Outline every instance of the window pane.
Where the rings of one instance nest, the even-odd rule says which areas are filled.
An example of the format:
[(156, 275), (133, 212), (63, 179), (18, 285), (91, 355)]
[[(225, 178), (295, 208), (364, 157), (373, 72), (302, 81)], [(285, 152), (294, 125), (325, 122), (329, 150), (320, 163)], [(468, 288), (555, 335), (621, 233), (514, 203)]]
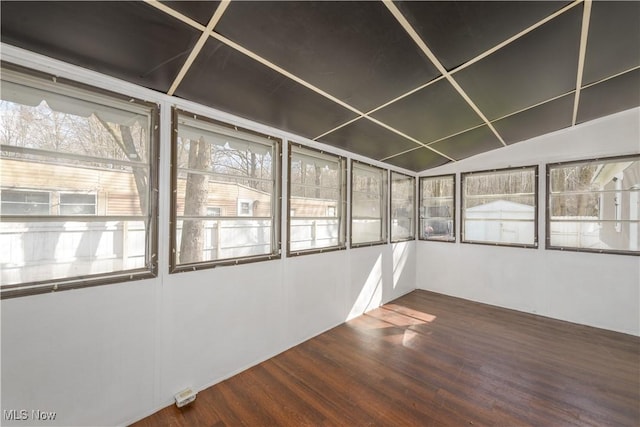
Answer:
[(391, 241), (408, 240), (414, 238), (414, 221), (413, 221), (415, 206), (414, 202), (415, 196), (415, 178), (391, 171), (391, 212), (392, 216), (391, 233)]
[(637, 253), (639, 249), (640, 233), (639, 201), (640, 195), (640, 156), (631, 156), (623, 158), (598, 160), (561, 165), (549, 165), (549, 187), (551, 191), (548, 197), (548, 228), (550, 232), (547, 245), (551, 248), (568, 248), (583, 249), (601, 252), (631, 251)]
[(455, 188), (455, 175), (448, 175), (440, 177), (425, 177), (421, 178), (420, 209), (420, 238), (428, 240), (455, 242), (455, 206), (454, 202)]
[(386, 222), (386, 211), (387, 207), (386, 182), (387, 170), (359, 163), (352, 161), (352, 189), (351, 193), (352, 205), (351, 231), (352, 237), (351, 241), (352, 245), (371, 243), (381, 243), (387, 241)]
[(95, 215), (95, 206), (87, 205), (64, 205), (60, 204), (60, 215)]
[(96, 200), (94, 194), (88, 194), (66, 193), (61, 193), (60, 196), (60, 203), (65, 204), (71, 205), (75, 204), (86, 205), (94, 205)]
[(291, 145), (290, 158), (290, 183), (289, 206), (290, 213), (289, 230), (289, 252), (332, 248), (344, 246), (345, 238), (344, 215), (344, 181), (345, 165), (344, 158)]
[(49, 205), (49, 192), (20, 191), (10, 190), (4, 190), (1, 194), (2, 198), (2, 202), (11, 203), (25, 203), (44, 204)]
[[(264, 137), (222, 126), (206, 119), (198, 120), (185, 113), (178, 113), (177, 136), (173, 149), (177, 168), (173, 185), (173, 208), (178, 222), (174, 228), (175, 242), (173, 267), (183, 264), (200, 263), (206, 264), (224, 260), (276, 254), (278, 249), (275, 229), (276, 215), (276, 174), (277, 142)], [(216, 220), (201, 218), (215, 216)]]
[(533, 246), (537, 244), (537, 233), (536, 226), (537, 204), (536, 183), (537, 167), (520, 168), (500, 171), (463, 174), (463, 240), (469, 242), (482, 242), (499, 244)]
[(69, 221), (16, 222), (0, 222), (0, 234), (2, 241), (0, 248), (0, 259), (2, 259), (2, 285), (47, 281), (53, 278), (58, 279), (131, 270), (144, 268), (147, 264), (146, 258), (145, 243), (147, 232), (145, 222), (141, 220), (121, 221), (110, 221), (106, 219), (97, 222)]
[[(62, 288), (89, 274), (110, 274), (115, 282), (126, 271), (126, 277), (154, 272), (155, 251), (152, 247), (155, 226), (152, 222), (151, 201), (156, 194), (148, 188), (155, 183), (150, 153), (152, 145), (152, 118), (156, 113), (155, 107), (129, 98), (124, 100), (104, 94), (22, 74), (13, 70), (3, 69), (0, 95), (0, 183), (2, 223), (0, 233), (2, 285), (27, 283), (31, 286), (45, 281), (61, 283)], [(72, 215), (85, 218), (69, 220)]]
[(0, 190), (1, 205), (0, 209), (2, 215), (49, 215), (50, 211), (50, 193), (46, 192), (28, 191), (5, 190)]
[[(249, 257), (267, 254), (271, 252), (272, 231), (272, 223), (270, 219), (227, 219), (222, 218), (214, 220), (177, 220), (177, 258), (182, 263), (195, 263), (204, 260), (218, 260)], [(198, 245), (183, 244), (184, 239), (198, 242)]]
[(93, 194), (84, 194), (62, 193), (60, 195), (60, 215), (94, 215), (96, 212), (96, 196)]

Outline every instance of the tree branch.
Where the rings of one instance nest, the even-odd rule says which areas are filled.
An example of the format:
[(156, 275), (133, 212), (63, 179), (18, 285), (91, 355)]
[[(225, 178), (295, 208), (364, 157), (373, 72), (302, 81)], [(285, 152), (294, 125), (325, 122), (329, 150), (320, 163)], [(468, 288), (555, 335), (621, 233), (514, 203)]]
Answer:
[(125, 155), (130, 161), (129, 155), (122, 141), (115, 132), (109, 125), (109, 124), (96, 114), (94, 114), (97, 119), (109, 133), (112, 137), (114, 141), (121, 149)]

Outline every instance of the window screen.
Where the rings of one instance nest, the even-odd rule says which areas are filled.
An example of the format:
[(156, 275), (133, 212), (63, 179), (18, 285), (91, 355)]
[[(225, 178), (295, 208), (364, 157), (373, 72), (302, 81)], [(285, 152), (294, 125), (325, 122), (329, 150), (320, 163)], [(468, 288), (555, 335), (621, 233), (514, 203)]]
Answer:
[(278, 200), (280, 140), (231, 127), (207, 118), (197, 117), (190, 113), (174, 110), (175, 139), (173, 144), (172, 211), (174, 218), (172, 229), (172, 271), (208, 267), (223, 263), (246, 262), (272, 258), (279, 255)]
[(396, 172), (391, 171), (391, 187), (390, 191), (391, 199), (391, 241), (394, 242), (414, 239), (415, 233), (415, 225), (414, 221), (415, 213), (415, 178)]
[(537, 167), (530, 167), (481, 172), (468, 173), (462, 174), (462, 192), (463, 238), (464, 242), (510, 245), (525, 247), (537, 247)]
[(598, 252), (623, 253), (638, 254), (640, 237), (640, 156), (636, 156), (547, 165), (547, 248), (552, 249), (565, 249)]
[(424, 240), (455, 242), (456, 238), (455, 227), (455, 175), (445, 175), (447, 176), (425, 177), (420, 178), (420, 238)]
[(355, 161), (351, 162), (351, 243), (352, 247), (365, 245), (386, 243), (387, 239), (386, 214), (387, 208), (387, 170)]
[(345, 158), (291, 144), (289, 154), (289, 234), (288, 248), (290, 254), (297, 254), (344, 248), (345, 242)]
[(3, 296), (14, 296), (153, 276), (156, 270), (156, 239), (157, 155), (152, 154), (157, 151), (157, 107), (128, 97), (124, 98), (99, 90), (9, 67), (2, 69), (0, 112), (0, 158), (1, 190), (0, 258)]

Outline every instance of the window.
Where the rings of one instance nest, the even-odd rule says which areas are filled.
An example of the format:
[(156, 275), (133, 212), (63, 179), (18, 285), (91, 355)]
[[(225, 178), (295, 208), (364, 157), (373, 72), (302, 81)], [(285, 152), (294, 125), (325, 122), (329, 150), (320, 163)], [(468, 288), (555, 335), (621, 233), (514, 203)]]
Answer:
[(415, 178), (413, 177), (391, 171), (391, 188), (390, 193), (391, 197), (391, 241), (395, 242), (414, 239), (415, 233), (414, 219), (415, 203)]
[(451, 242), (455, 242), (456, 238), (455, 215), (455, 175), (447, 175), (443, 176), (425, 177), (420, 178), (420, 228), (419, 226), (420, 239), (427, 240)]
[(470, 173), (462, 174), (462, 236), (463, 242), (518, 246), (523, 247), (537, 247), (537, 166)]
[(215, 217), (221, 216), (221, 208), (217, 207), (207, 207), (206, 210), (206, 215), (209, 216), (217, 216)]
[(253, 215), (253, 211), (252, 207), (253, 203), (253, 200), (241, 199), (239, 199), (237, 203), (237, 211), (239, 216), (251, 216)]
[(157, 193), (157, 106), (19, 68), (3, 64), (0, 97), (0, 171), (3, 188), (1, 192), (0, 255), (2, 294), (3, 298), (151, 277), (156, 274), (157, 247), (156, 243)]
[(0, 191), (1, 207), (1, 215), (49, 215), (51, 210), (50, 193), (41, 191), (33, 191), (4, 189)]
[(60, 193), (60, 215), (96, 215), (96, 194), (64, 193)]
[(639, 254), (640, 228), (640, 155), (547, 165), (547, 216), (546, 223), (547, 234), (546, 248), (551, 249), (560, 249), (610, 253)]
[[(237, 128), (210, 119), (174, 109), (173, 113), (174, 139), (172, 145), (172, 189), (171, 272), (213, 267), (222, 264), (231, 264), (277, 258), (280, 250), (279, 229), (279, 206), (280, 140)], [(210, 210), (213, 205), (218, 210)]]
[(376, 244), (382, 244), (387, 242), (386, 218), (387, 208), (387, 170), (352, 160), (351, 165), (351, 246), (355, 247)]
[(288, 254), (293, 255), (340, 249), (345, 249), (345, 207), (346, 203), (345, 190), (345, 160), (341, 157), (291, 144), (289, 152), (289, 196), (288, 200), (290, 216), (289, 220), (288, 243)]

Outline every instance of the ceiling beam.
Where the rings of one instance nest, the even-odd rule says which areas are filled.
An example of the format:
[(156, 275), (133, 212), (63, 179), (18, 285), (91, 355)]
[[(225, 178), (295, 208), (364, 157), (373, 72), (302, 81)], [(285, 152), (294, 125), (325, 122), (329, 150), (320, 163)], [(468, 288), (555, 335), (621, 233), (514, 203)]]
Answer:
[(205, 29), (202, 33), (191, 52), (171, 86), (167, 94), (172, 96), (188, 71), (207, 40), (208, 40), (210, 33), (219, 21), (230, 2), (230, 0), (224, 0), (217, 6), (216, 10)]
[(452, 70), (450, 73), (454, 74), (483, 59), (501, 49), (511, 43), (541, 26), (560, 15), (564, 13), (583, 2), (583, 0), (577, 0), (572, 3), (559, 10), (509, 38), (490, 49), (482, 53)]
[(635, 66), (630, 69), (623, 71), (594, 82), (587, 84), (582, 87), (582, 89), (585, 89), (590, 87), (607, 81), (623, 75), (630, 72), (640, 69), (640, 66)]
[(507, 145), (488, 119), (471, 99), (463, 89), (453, 77), (446, 69), (408, 21), (393, 2), (389, 0), (382, 0), (385, 5), (396, 19), (418, 46), (434, 65), (438, 70), (449, 82), (468, 104), (485, 123), (498, 139), (504, 147)]
[(445, 78), (441, 75), (434, 79), (405, 93), (377, 107), (367, 112), (365, 115), (369, 115), (396, 102), (425, 88)]
[(423, 147), (428, 149), (441, 156), (451, 161), (455, 162), (456, 160), (451, 157), (446, 155), (441, 152), (418, 140), (390, 126), (372, 117), (364, 115), (364, 118), (369, 120), (388, 130), (413, 142)]
[(586, 0), (584, 4), (581, 35), (579, 57), (577, 71), (575, 96), (572, 120), (572, 126), (575, 126), (577, 119), (583, 76), (583, 72), (586, 53), (590, 20), (591, 8), (592, 4), (591, 0)]
[(203, 32), (201, 36), (167, 94), (172, 95), (181, 81), (209, 36), (260, 63), (322, 96), (357, 114), (357, 117), (315, 138), (316, 139), (326, 135), (359, 119), (365, 118), (389, 130), (394, 133), (420, 145), (449, 160), (454, 161), (456, 160), (430, 147), (425, 143), (417, 140), (388, 125), (368, 116), (372, 112), (376, 111), (423, 88), (440, 80), (442, 76), (410, 91), (391, 101), (366, 113), (363, 112), (288, 71), (233, 41), (218, 33), (214, 29), (231, 0), (224, 1), (218, 8), (206, 28), (200, 24), (163, 4), (156, 0), (144, 0), (150, 5)]

